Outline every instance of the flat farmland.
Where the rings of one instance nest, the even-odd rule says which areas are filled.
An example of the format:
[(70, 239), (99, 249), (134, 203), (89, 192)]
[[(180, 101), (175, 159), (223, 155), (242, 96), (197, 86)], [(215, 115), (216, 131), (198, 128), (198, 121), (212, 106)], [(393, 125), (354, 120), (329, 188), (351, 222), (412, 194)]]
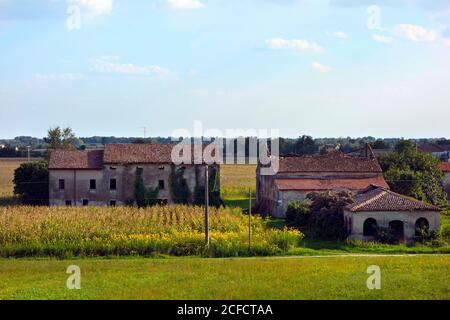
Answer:
[(0, 158), (0, 197), (9, 197), (13, 196), (13, 184), (14, 170), (22, 163), (26, 161), (25, 159), (9, 158), (3, 158), (5, 159)]

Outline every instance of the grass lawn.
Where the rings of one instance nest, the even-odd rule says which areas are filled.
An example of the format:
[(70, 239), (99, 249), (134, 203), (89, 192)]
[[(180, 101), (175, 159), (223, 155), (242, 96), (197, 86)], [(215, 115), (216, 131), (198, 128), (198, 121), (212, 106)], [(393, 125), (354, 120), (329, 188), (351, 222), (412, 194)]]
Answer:
[[(200, 258), (132, 259), (33, 260), (0, 260), (0, 299), (450, 299), (450, 256), (442, 255), (426, 256), (400, 256), (356, 257), (350, 256), (295, 258), (205, 259)], [(66, 270), (69, 265), (78, 265), (81, 269), (81, 290), (67, 290), (66, 285), (67, 277)], [(369, 276), (366, 272), (369, 265), (378, 265), (381, 269), (381, 290), (369, 290), (365, 284)]]

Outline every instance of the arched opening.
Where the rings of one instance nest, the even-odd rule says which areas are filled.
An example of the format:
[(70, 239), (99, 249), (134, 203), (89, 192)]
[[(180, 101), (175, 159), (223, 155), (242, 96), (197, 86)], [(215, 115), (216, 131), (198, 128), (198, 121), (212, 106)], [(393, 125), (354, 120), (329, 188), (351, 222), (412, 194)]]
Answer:
[(423, 236), (424, 234), (428, 234), (429, 230), (429, 223), (427, 219), (423, 218), (420, 218), (416, 221), (415, 226), (415, 235), (418, 236)]
[(363, 227), (363, 235), (366, 236), (376, 236), (377, 232), (377, 224), (376, 220), (372, 218), (369, 218), (365, 220)]
[(396, 220), (389, 222), (389, 228), (392, 234), (395, 238), (399, 240), (403, 240), (404, 238), (404, 225), (403, 221)]

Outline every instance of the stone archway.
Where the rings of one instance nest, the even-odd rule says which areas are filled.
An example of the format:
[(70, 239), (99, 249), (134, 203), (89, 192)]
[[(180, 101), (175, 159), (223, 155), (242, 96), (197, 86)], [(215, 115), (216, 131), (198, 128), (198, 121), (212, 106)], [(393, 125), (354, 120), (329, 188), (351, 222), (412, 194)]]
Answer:
[(363, 235), (366, 236), (376, 236), (377, 232), (377, 223), (375, 219), (373, 218), (370, 218), (366, 219), (363, 225)]
[(394, 237), (399, 240), (403, 240), (404, 238), (404, 222), (399, 220), (389, 221), (389, 228)]
[(417, 220), (415, 224), (415, 235), (417, 236), (421, 236), (425, 233), (428, 233), (429, 231), (429, 221), (425, 218), (422, 217), (418, 219)]

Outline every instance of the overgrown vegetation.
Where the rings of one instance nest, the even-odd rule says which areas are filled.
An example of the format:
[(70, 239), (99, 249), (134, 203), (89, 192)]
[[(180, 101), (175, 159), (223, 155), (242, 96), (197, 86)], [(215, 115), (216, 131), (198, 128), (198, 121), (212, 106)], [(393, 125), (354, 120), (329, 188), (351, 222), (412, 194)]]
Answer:
[(0, 257), (15, 257), (48, 256), (61, 257), (83, 256), (136, 255), (147, 256), (157, 254), (164, 254), (180, 256), (191, 255), (198, 255), (214, 257), (266, 255), (276, 255), (286, 253), (291, 249), (298, 245), (303, 236), (301, 232), (295, 230), (267, 228), (267, 220), (257, 217), (252, 218), (252, 244), (250, 250), (248, 244), (248, 219), (239, 209), (210, 208), (210, 225), (211, 243), (209, 247), (204, 246), (204, 210), (200, 207), (177, 205), (170, 206), (156, 206), (140, 209), (131, 207), (115, 208), (67, 208), (29, 207), (25, 206), (6, 208), (0, 208)]
[(141, 207), (152, 206), (157, 204), (157, 199), (160, 189), (157, 187), (153, 189), (147, 189), (144, 184), (142, 175), (137, 172), (135, 177), (134, 190), (135, 201), (137, 206), (141, 208)]
[(23, 204), (32, 205), (44, 205), (48, 204), (49, 192), (49, 178), (48, 163), (45, 161), (36, 161), (38, 162), (23, 163), (14, 171), (14, 194), (18, 196)]
[(185, 177), (184, 178), (185, 168), (183, 167), (177, 167), (172, 165), (170, 178), (169, 183), (170, 190), (173, 202), (177, 204), (188, 204), (191, 199), (191, 193)]
[(384, 176), (392, 191), (415, 198), (419, 200), (431, 203), (435, 205), (442, 205), (447, 204), (447, 195), (442, 188), (442, 184), (443, 174), (438, 167), (440, 160), (432, 155), (427, 153), (419, 152), (413, 142), (406, 140), (401, 140), (395, 146), (395, 152), (391, 154), (381, 157), (379, 161), (384, 173)]

